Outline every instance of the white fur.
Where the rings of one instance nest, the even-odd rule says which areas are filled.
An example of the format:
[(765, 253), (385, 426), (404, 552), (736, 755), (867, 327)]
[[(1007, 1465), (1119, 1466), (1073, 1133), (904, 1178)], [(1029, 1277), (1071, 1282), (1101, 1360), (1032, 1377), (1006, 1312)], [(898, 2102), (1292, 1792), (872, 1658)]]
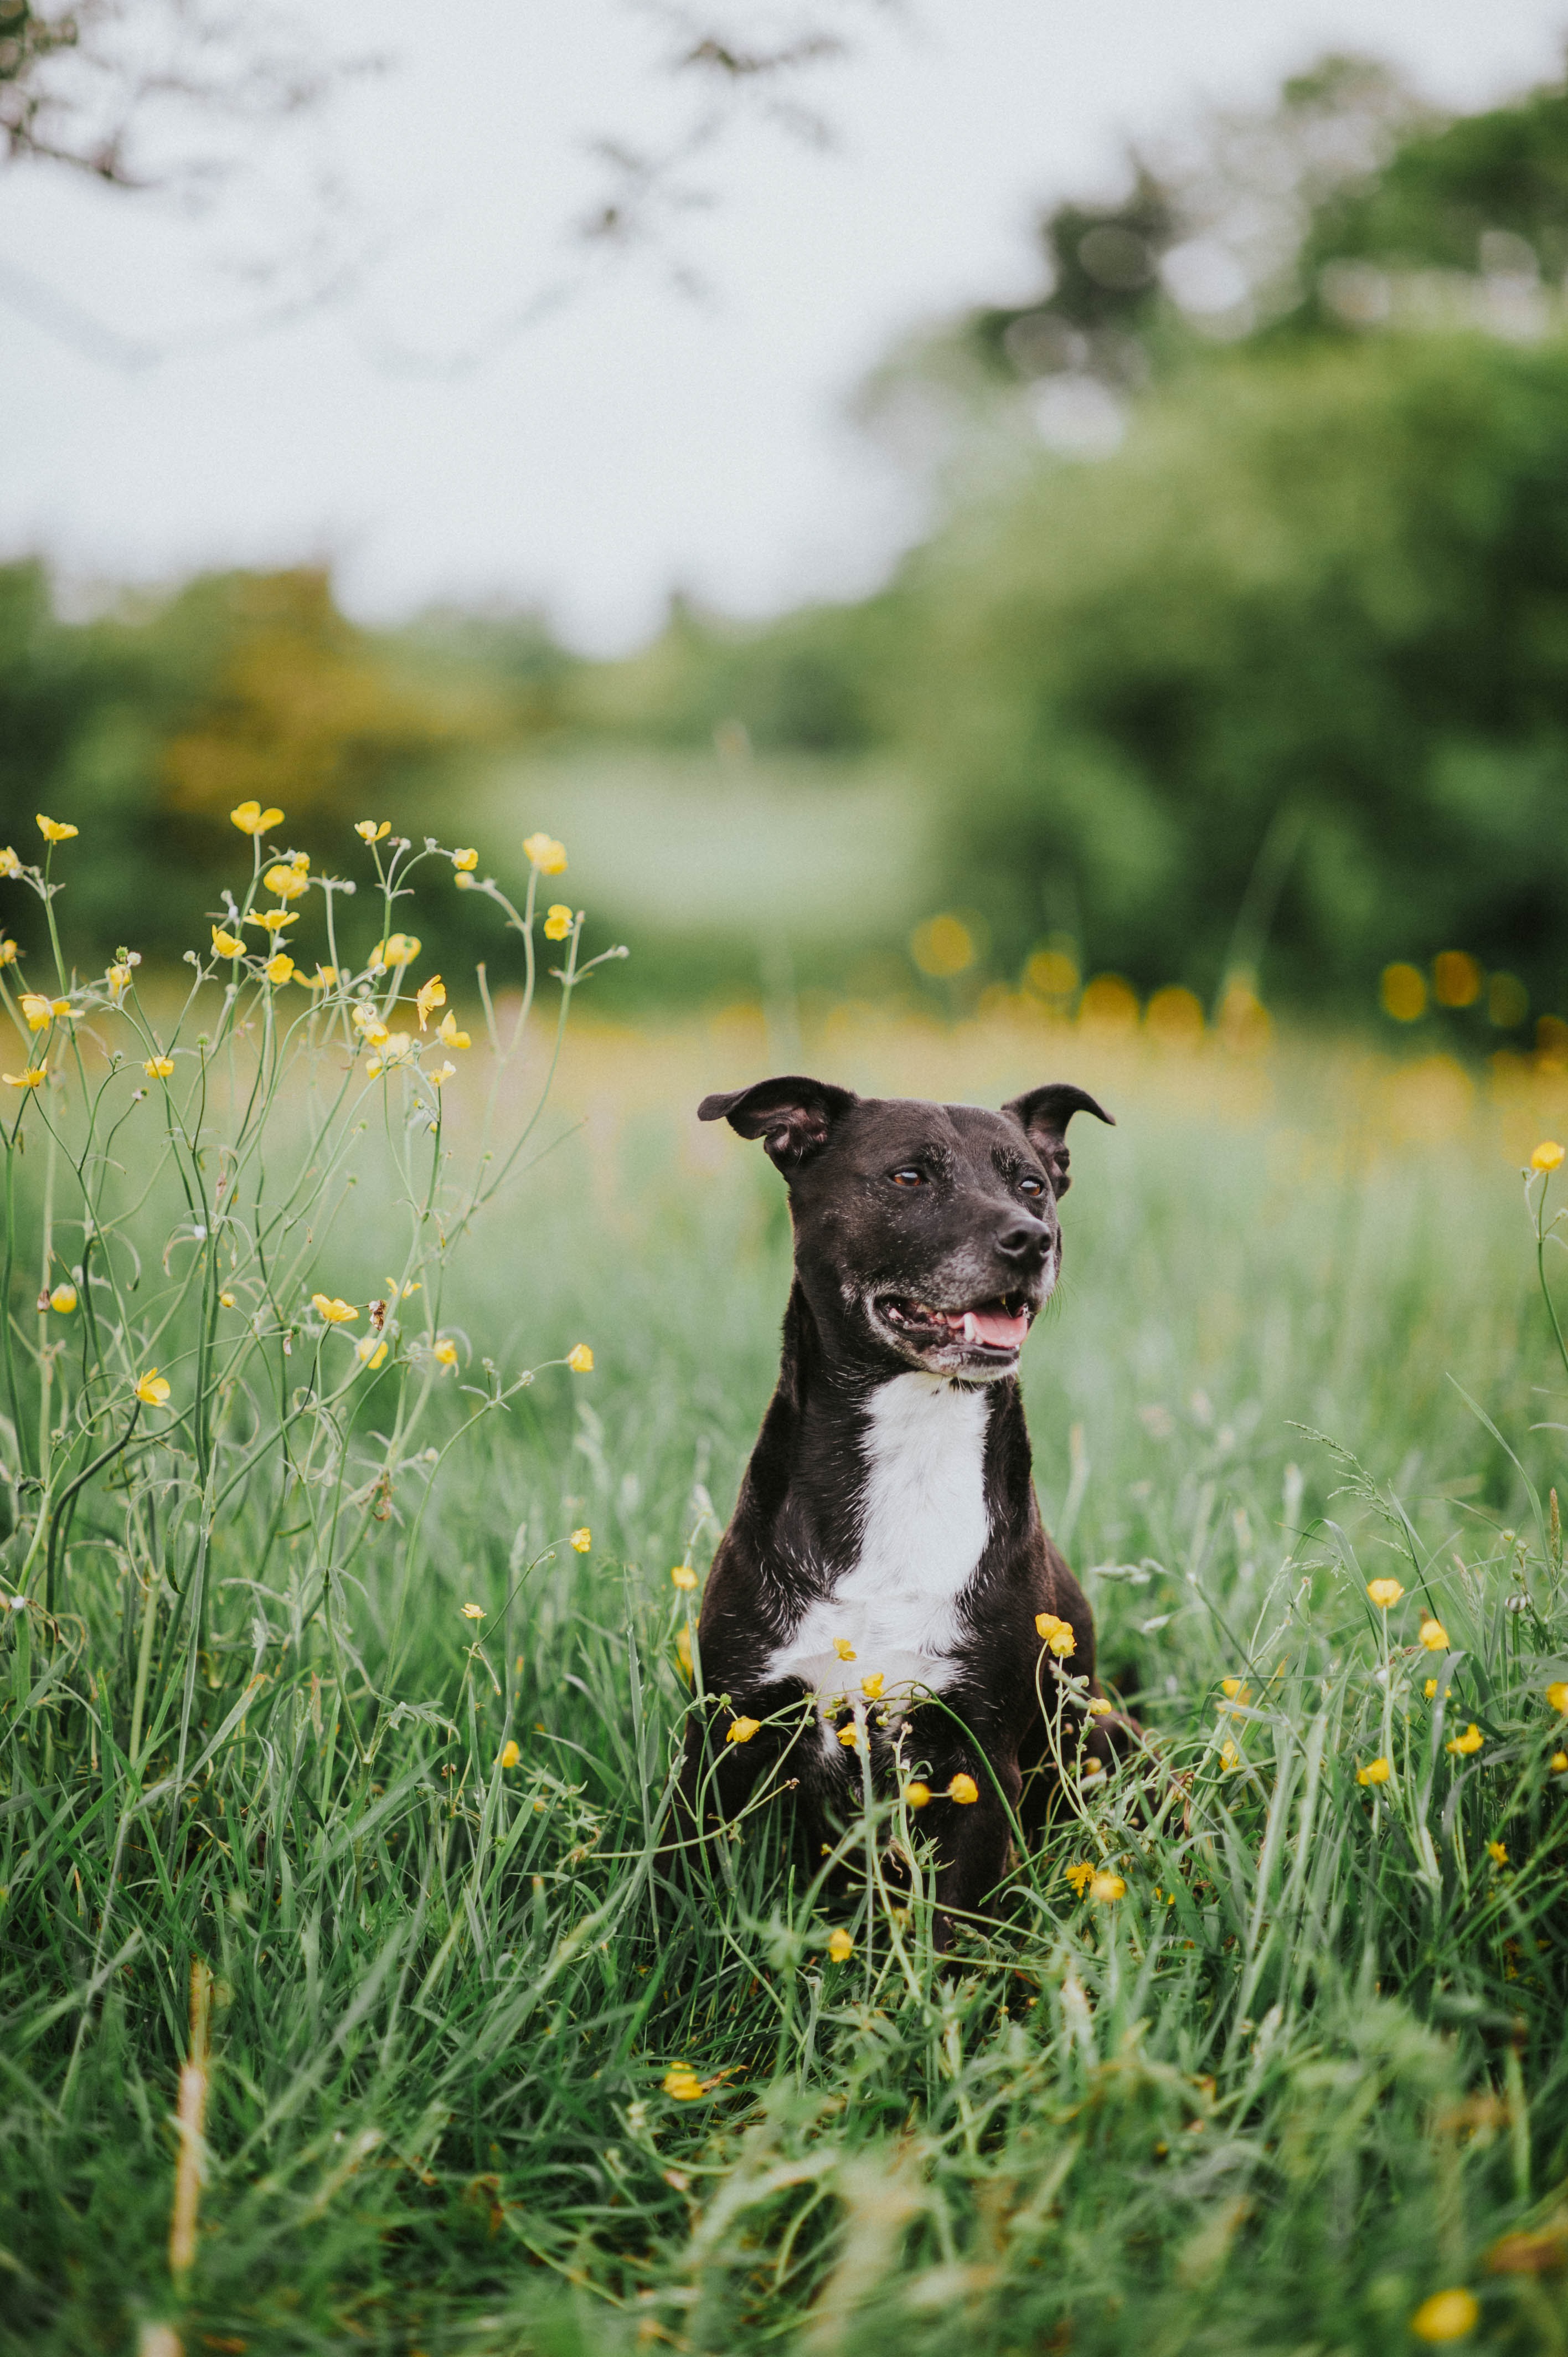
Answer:
[[(869, 1403), (862, 1539), (858, 1560), (839, 1578), (830, 1598), (811, 1603), (792, 1637), (777, 1649), (768, 1666), (768, 1678), (798, 1677), (827, 1702), (859, 1695), (862, 1676), (881, 1673), (884, 1699), (906, 1700), (916, 1684), (939, 1691), (951, 1674), (951, 1653), (959, 1631), (958, 1605), (990, 1536), (983, 1482), (983, 1451), (990, 1397), (983, 1389), (955, 1386), (944, 1377), (914, 1371), (887, 1380)], [(834, 1650), (837, 1638), (854, 1647), (854, 1660), (845, 1662)]]

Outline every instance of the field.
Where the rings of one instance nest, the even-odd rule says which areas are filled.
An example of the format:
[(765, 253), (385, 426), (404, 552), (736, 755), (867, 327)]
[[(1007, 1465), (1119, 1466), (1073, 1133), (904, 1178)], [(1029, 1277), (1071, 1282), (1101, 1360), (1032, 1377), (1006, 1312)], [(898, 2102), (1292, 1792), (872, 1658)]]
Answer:
[[(952, 1029), (845, 1007), (773, 1039), (757, 1010), (630, 1032), (575, 1011), (552, 1097), (507, 1181), (467, 1217), (522, 1128), (548, 1061), (557, 985), (541, 981), (544, 1036), (499, 1065), (488, 1150), (482, 1008), (452, 991), (473, 1042), (439, 1099), (328, 1006), (285, 1028), (251, 961), (238, 1001), (136, 1103), (101, 1043), (125, 1045), (115, 987), (38, 1035), (65, 1077), (9, 1103), (14, 1409), (7, 1429), (0, 2085), (0, 2336), (18, 2352), (1388, 2352), (1421, 2340), (1532, 2353), (1568, 2350), (1568, 2072), (1563, 2054), (1568, 1772), (1552, 1685), (1568, 1677), (1568, 1617), (1555, 1500), (1567, 1380), (1541, 1295), (1520, 1166), (1568, 1121), (1568, 1075), (1392, 1061), (1351, 1042), (1172, 1043), (1008, 1006)], [(1173, 1797), (1151, 1824), (1121, 1782), (1087, 1790), (946, 1970), (875, 1878), (876, 1832), (920, 1838), (886, 1797), (848, 1848), (873, 1867), (846, 1899), (784, 1870), (769, 1808), (739, 1831), (710, 1897), (655, 1908), (652, 1852), (689, 1686), (680, 1654), (702, 1579), (769, 1387), (789, 1254), (782, 1187), (757, 1152), (691, 1119), (698, 1095), (796, 1062), (862, 1088), (988, 1101), (1054, 1076), (1093, 1087), (1120, 1125), (1075, 1139), (1065, 1286), (1026, 1357), (1043, 1509), (1096, 1605), (1107, 1675), (1155, 1732)], [(137, 1022), (167, 1042), (170, 1003), (150, 987)], [(36, 1277), (80, 1297), (33, 1314)], [(372, 968), (376, 1005), (416, 982)]]

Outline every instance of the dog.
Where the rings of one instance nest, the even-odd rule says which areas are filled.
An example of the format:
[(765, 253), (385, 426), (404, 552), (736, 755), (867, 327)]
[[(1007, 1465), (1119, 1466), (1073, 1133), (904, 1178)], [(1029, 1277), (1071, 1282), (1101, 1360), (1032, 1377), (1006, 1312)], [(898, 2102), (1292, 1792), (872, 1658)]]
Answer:
[[(1065, 1765), (1106, 1764), (1140, 1732), (1101, 1695), (1090, 1604), (1041, 1524), (1017, 1373), (1021, 1346), (1061, 1271), (1058, 1202), (1070, 1182), (1067, 1127), (1076, 1113), (1112, 1121), (1090, 1095), (1069, 1083), (1039, 1086), (993, 1112), (964, 1105), (867, 1098), (803, 1076), (784, 1076), (703, 1100), (698, 1115), (759, 1141), (789, 1186), (795, 1254), (779, 1379), (707, 1583), (697, 1631), (705, 1706), (691, 1716), (676, 1812), (685, 1847), (739, 1816), (763, 1778), (791, 1783), (800, 1835), (816, 1858), (863, 1795), (865, 1767), (882, 1792), (898, 1779), (938, 1857), (933, 1937), (939, 1951), (950, 1945), (955, 1917), (981, 1909), (1006, 1872), (1014, 1830), (1038, 1831)], [(1062, 1709), (1061, 1673), (1088, 1682)]]

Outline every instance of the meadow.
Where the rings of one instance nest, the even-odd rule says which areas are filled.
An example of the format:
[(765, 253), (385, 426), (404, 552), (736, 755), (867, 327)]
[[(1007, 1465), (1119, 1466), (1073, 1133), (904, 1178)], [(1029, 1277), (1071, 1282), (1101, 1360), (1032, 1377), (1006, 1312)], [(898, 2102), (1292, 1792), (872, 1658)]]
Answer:
[[(1537, 1237), (1563, 1186), (1530, 1152), (1568, 1129), (1568, 1073), (1516, 1058), (1486, 1068), (1302, 1037), (1153, 1031), (1123, 1006), (1076, 1019), (1004, 994), (962, 1025), (826, 1005), (618, 1028), (584, 990), (553, 1066), (562, 995), (579, 996), (581, 920), (544, 915), (556, 847), (542, 838), (525, 905), (499, 904), (489, 982), (421, 1004), (388, 844), (368, 845), (314, 992), (242, 947), (276, 874), (258, 855), (194, 1011), (134, 971), (3, 985), (33, 1086), (8, 1090), (5, 1797), (0, 1824), (0, 2339), (17, 2352), (1270, 2352), (1568, 2349), (1568, 2071), (1563, 2061), (1568, 1638), (1558, 1492), (1568, 1374), (1538, 1282)], [(1096, 1606), (1105, 1673), (1160, 1749), (1166, 1799), (1152, 1819), (1130, 1777), (1084, 1786), (944, 1967), (931, 1957), (918, 1822), (884, 1795), (815, 1876), (789, 1862), (771, 1803), (739, 1828), (702, 1895), (660, 1898), (655, 1863), (703, 1578), (770, 1386), (789, 1256), (783, 1188), (757, 1152), (693, 1120), (702, 1092), (799, 1065), (862, 1089), (992, 1102), (1047, 1077), (1090, 1086), (1119, 1125), (1075, 1140), (1064, 1286), (1025, 1357), (1043, 1511)], [(878, 1879), (889, 1837), (916, 1861), (908, 1905)], [(422, 889), (471, 877), (459, 850), (428, 865)], [(69, 1001), (29, 1029), (18, 988)]]

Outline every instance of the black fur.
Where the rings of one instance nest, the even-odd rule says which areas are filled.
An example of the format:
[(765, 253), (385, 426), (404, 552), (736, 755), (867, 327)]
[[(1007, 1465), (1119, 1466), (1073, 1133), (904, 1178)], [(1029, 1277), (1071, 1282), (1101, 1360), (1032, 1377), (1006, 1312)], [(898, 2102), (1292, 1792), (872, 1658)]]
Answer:
[[(1075, 1111), (1110, 1118), (1084, 1092), (1064, 1084), (1034, 1090), (998, 1113), (905, 1101), (871, 1101), (797, 1075), (704, 1100), (699, 1114), (759, 1139), (789, 1184), (796, 1251), (779, 1380), (707, 1585), (698, 1631), (703, 1692), (727, 1700), (693, 1717), (676, 1819), (683, 1844), (739, 1813), (764, 1775), (792, 1781), (799, 1830), (814, 1857), (861, 1793), (861, 1757), (828, 1739), (800, 1677), (772, 1675), (768, 1663), (858, 1561), (864, 1538), (871, 1411), (885, 1383), (915, 1369), (984, 1396), (983, 1480), (988, 1536), (960, 1598), (942, 1693), (878, 1724), (875, 1704), (865, 1712), (874, 1776), (885, 1790), (895, 1772), (919, 1772), (935, 1795), (918, 1820), (940, 1856), (936, 1941), (949, 1944), (953, 1913), (979, 1909), (1005, 1872), (1013, 1819), (1036, 1829), (1057, 1778), (1039, 1695), (1055, 1719), (1056, 1661), (1036, 1630), (1042, 1611), (1070, 1624), (1075, 1642), (1068, 1667), (1094, 1680), (1095, 1636), (1088, 1601), (1040, 1523), (1014, 1348), (953, 1327), (967, 1308), (999, 1312), (1010, 1328), (1042, 1306), (1060, 1255), (1056, 1203), (1069, 1183), (1065, 1130)], [(1085, 1741), (1103, 1760), (1135, 1730), (1115, 1714), (1097, 1721)], [(723, 1739), (736, 1718), (782, 1719), (742, 1744)], [(960, 1770), (974, 1778), (980, 1799), (965, 1805), (944, 1795)], [(1069, 1709), (1056, 1722), (1070, 1741), (1079, 1715)]]

